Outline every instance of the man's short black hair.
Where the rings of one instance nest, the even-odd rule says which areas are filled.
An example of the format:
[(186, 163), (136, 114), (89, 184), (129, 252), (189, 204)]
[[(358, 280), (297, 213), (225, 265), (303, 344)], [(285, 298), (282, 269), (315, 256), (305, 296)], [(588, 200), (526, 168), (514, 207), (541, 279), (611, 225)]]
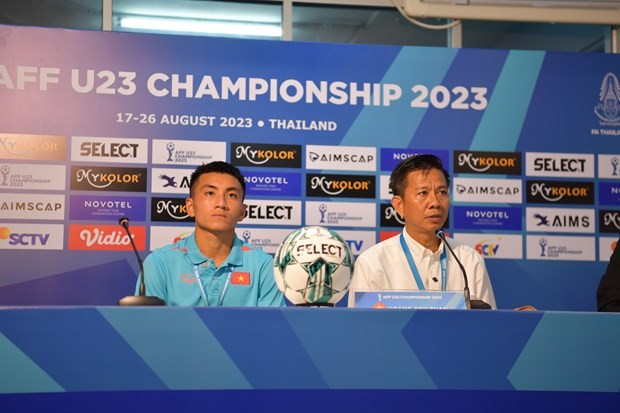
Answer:
[(238, 168), (226, 162), (220, 161), (214, 161), (207, 164), (203, 164), (197, 167), (190, 177), (190, 198), (193, 194), (194, 185), (201, 175), (208, 173), (219, 173), (231, 175), (239, 181), (242, 189), (242, 201), (245, 198), (246, 184), (243, 176)]
[(418, 170), (428, 171), (432, 169), (438, 169), (444, 174), (448, 187), (450, 183), (449, 173), (444, 168), (441, 159), (434, 155), (430, 154), (418, 154), (410, 157), (400, 162), (390, 175), (389, 187), (393, 195), (403, 196), (408, 174), (413, 171)]

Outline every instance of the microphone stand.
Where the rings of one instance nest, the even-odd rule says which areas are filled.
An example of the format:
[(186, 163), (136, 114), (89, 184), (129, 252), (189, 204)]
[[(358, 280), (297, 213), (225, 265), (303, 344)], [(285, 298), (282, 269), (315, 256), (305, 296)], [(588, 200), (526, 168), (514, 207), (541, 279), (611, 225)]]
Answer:
[(126, 231), (137, 259), (140, 270), (140, 275), (139, 296), (127, 296), (119, 300), (118, 305), (121, 306), (161, 306), (166, 304), (161, 298), (153, 296), (146, 296), (145, 292), (144, 269), (142, 260), (139, 255), (137, 248), (134, 243), (133, 238), (129, 230), (129, 219), (125, 217), (119, 218), (119, 223)]
[(464, 278), (464, 291), (465, 301), (467, 309), (491, 309), (491, 306), (487, 303), (481, 300), (470, 300), (470, 290), (468, 284), (468, 278), (464, 267), (460, 261), (447, 241), (444, 232), (441, 228), (435, 231), (436, 236), (442, 240), (456, 261), (460, 268)]

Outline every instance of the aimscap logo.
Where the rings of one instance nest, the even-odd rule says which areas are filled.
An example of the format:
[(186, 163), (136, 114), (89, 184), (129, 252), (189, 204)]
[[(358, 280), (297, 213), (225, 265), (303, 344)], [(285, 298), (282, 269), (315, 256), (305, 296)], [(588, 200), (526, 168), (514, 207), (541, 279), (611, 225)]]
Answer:
[(4, 225), (0, 224), (0, 249), (25, 249), (48, 250), (59, 250), (63, 249), (64, 233), (64, 228), (62, 225), (30, 224), (16, 224)]
[(283, 145), (253, 144), (231, 143), (231, 158), (233, 165), (242, 166), (251, 166), (255, 167), (259, 166), (270, 167), (297, 168), (301, 168), (301, 145)]
[(306, 169), (337, 170), (376, 171), (376, 148), (372, 147), (331, 146), (311, 145), (307, 145), (306, 150)]

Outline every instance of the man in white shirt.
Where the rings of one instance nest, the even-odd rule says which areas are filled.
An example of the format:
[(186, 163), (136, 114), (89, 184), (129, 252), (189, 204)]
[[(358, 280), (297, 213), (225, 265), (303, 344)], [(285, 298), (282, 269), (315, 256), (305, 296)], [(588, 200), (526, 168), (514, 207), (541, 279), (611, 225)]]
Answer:
[[(392, 205), (398, 214), (404, 218), (405, 226), (401, 235), (390, 238), (368, 249), (359, 256), (355, 264), (354, 273), (349, 290), (349, 306), (354, 306), (354, 293), (359, 290), (426, 290), (463, 291), (465, 284), (462, 272), (457, 262), (441, 240), (436, 236), (436, 230), (441, 229), (446, 221), (449, 211), (449, 174), (443, 167), (441, 160), (434, 155), (424, 154), (410, 157), (399, 164), (392, 173), (390, 179), (390, 188), (393, 194)], [(483, 258), (474, 249), (451, 238), (446, 239), (466, 270), (472, 300), (482, 300), (495, 310), (496, 304), (488, 273)]]

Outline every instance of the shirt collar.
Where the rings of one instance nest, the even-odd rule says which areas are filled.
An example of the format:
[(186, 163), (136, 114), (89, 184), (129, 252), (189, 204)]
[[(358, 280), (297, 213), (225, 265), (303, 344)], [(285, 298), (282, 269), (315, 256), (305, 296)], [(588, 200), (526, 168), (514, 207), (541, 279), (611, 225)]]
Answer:
[[(193, 265), (199, 265), (209, 260), (202, 254), (197, 245), (194, 231), (191, 235), (183, 239), (180, 243), (180, 248), (185, 249)], [(235, 235), (232, 248), (228, 256), (222, 265), (229, 265), (238, 266), (242, 265), (243, 260), (242, 253), (242, 243), (235, 233)]]
[(403, 233), (407, 244), (411, 252), (415, 262), (419, 263), (423, 258), (435, 256), (438, 258), (442, 253), (444, 248), (443, 240), (440, 240), (440, 245), (437, 251), (433, 253), (430, 249), (428, 249), (423, 246), (410, 236), (403, 227)]

